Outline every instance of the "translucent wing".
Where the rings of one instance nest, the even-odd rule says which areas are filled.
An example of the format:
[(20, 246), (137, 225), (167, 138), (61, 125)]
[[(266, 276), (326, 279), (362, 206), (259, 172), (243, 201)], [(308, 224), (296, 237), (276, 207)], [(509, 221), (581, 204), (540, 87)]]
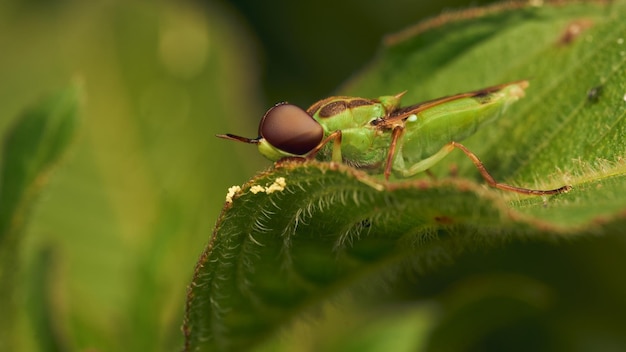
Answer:
[(434, 99), (394, 110), (389, 115), (376, 120), (372, 121), (373, 125), (378, 126), (383, 129), (392, 128), (402, 121), (406, 120), (410, 116), (419, 114), (421, 112), (436, 106), (455, 100), (460, 99), (484, 96), (501, 90), (506, 87), (513, 85), (518, 85), (524, 89), (528, 86), (528, 81), (522, 80), (498, 85), (470, 92), (462, 93), (441, 98)]

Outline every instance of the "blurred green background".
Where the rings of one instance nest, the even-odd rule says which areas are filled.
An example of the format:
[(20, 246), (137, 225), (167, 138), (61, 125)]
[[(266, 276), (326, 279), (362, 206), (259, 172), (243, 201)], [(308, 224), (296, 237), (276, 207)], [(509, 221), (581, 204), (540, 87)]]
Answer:
[(495, 2), (481, 0), (475, 1), (449, 0), (433, 2), (404, 0), (336, 1), (325, 0), (292, 2), (280, 0), (261, 1), (247, 0), (233, 0), (229, 3), (244, 17), (260, 46), (259, 59), (263, 91), (266, 105), (288, 99), (293, 103), (303, 106), (307, 106), (333, 92), (338, 86), (360, 70), (375, 56), (384, 36), (398, 31), (429, 17), (435, 16), (448, 10), (465, 8)]
[(216, 139), (214, 134), (228, 132), (254, 137), (260, 117), (267, 106), (283, 99), (304, 106), (333, 93), (337, 86), (364, 67), (376, 53), (383, 36), (448, 9), (478, 5), (483, 1), (416, 2), (412, 1), (229, 1), (150, 1), (6, 0), (0, 3), (0, 130), (3, 134), (20, 113), (39, 99), (80, 79), (86, 95), (79, 134), (65, 162), (57, 169), (37, 202), (22, 238), (19, 293), (19, 320), (15, 323), (17, 346), (26, 351), (43, 350), (151, 351), (179, 349), (182, 338), (180, 331), (186, 290), (195, 262), (208, 240), (229, 186), (243, 183), (257, 171), (269, 165), (253, 148)]

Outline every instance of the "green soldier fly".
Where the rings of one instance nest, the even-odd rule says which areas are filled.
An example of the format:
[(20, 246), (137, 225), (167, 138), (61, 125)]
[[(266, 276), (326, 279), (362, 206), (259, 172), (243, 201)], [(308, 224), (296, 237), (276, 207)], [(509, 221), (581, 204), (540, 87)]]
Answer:
[(279, 103), (268, 110), (261, 120), (259, 127), (259, 137), (253, 139), (230, 134), (216, 135), (221, 138), (258, 145), (259, 152), (272, 161), (293, 157), (346, 163), (354, 167), (368, 170), (373, 173), (383, 173), (386, 180), (392, 173), (399, 177), (408, 177), (426, 171), (455, 149), (459, 149), (470, 158), (488, 184), (498, 189), (532, 195), (547, 195), (568, 192), (572, 187), (566, 186), (549, 190), (539, 190), (517, 187), (495, 181), (476, 155), (459, 142), (472, 135), (485, 124), (499, 118), (510, 104), (522, 97), (528, 85), (528, 81), (517, 81), (432, 100), (401, 108), (400, 101), (404, 93), (372, 99), (341, 96), (330, 97), (317, 102), (306, 110), (287, 103)]

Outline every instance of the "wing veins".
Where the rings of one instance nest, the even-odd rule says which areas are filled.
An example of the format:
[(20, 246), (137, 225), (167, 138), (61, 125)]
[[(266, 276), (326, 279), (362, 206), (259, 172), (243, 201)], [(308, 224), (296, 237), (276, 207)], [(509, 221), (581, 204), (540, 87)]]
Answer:
[(393, 111), (387, 116), (377, 120), (373, 121), (374, 125), (384, 128), (390, 128), (412, 115), (416, 115), (425, 110), (457, 99), (468, 98), (490, 94), (498, 91), (509, 85), (518, 84), (522, 84), (527, 81), (521, 80), (497, 85), (474, 91), (457, 94), (431, 100), (412, 105), (405, 107), (399, 108)]

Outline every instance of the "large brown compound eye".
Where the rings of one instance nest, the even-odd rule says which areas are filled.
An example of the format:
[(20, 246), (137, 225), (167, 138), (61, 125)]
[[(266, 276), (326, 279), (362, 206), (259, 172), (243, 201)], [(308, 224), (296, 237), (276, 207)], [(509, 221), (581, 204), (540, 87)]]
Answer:
[(302, 109), (294, 105), (283, 103), (275, 106), (268, 110), (261, 121), (259, 128), (259, 135), (269, 142), (273, 146), (278, 149), (296, 155), (303, 155), (314, 149), (322, 141), (324, 134), (322, 126), (307, 113)]

